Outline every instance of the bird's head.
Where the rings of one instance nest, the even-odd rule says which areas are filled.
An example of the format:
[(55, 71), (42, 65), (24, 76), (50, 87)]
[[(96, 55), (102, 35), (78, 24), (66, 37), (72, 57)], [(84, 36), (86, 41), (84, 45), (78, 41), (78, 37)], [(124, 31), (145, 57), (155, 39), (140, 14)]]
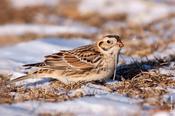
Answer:
[(118, 54), (119, 51), (124, 45), (119, 36), (117, 35), (106, 35), (104, 36), (99, 40), (96, 42), (97, 46), (102, 53), (107, 55), (111, 55), (113, 56), (117, 54)]

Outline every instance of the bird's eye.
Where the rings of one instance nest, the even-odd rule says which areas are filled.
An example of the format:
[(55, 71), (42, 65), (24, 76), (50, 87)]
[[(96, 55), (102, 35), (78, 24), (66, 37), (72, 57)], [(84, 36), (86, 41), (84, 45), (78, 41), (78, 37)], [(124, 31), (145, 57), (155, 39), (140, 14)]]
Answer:
[(107, 41), (108, 44), (112, 44), (112, 41), (108, 40)]

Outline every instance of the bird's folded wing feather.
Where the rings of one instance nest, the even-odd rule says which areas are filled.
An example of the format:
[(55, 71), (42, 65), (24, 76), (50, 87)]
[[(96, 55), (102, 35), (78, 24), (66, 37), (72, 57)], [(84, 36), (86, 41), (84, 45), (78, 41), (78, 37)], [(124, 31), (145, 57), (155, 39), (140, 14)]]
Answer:
[(47, 68), (61, 70), (65, 70), (67, 68), (81, 69), (82, 70), (87, 69), (91, 69), (95, 67), (94, 64), (93, 62), (92, 64), (92, 60), (96, 59), (94, 57), (98, 56), (98, 54), (92, 51), (92, 52), (88, 58), (89, 51), (82, 51), (82, 54), (81, 55), (75, 54), (69, 51), (60, 51), (60, 52), (52, 54), (52, 55), (45, 56), (46, 60), (45, 58), (44, 62), (34, 64), (24, 65), (27, 66), (36, 67)]

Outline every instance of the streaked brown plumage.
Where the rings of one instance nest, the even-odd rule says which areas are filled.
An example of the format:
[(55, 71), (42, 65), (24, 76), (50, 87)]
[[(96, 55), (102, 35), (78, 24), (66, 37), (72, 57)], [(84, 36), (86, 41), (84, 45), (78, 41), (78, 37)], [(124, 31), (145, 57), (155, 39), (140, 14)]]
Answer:
[(73, 49), (74, 50), (62, 51), (58, 52), (51, 55), (45, 56), (45, 60), (44, 61), (40, 63), (30, 64), (24, 65), (25, 67), (32, 68), (34, 67), (38, 69), (34, 72), (30, 72), (26, 75), (13, 80), (10, 82), (15, 82), (24, 80), (30, 78), (43, 78), (48, 77), (57, 79), (61, 81), (66, 84), (70, 83), (71, 82), (86, 81), (99, 80), (110, 78), (113, 74), (115, 67), (115, 58), (123, 44), (117, 35), (106, 35), (99, 40), (95, 43), (90, 45), (88, 45)]

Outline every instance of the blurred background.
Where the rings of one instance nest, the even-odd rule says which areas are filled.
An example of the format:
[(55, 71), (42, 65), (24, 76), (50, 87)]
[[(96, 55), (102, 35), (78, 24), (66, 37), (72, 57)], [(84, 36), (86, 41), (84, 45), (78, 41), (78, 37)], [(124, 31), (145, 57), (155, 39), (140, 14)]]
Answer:
[(138, 56), (142, 57), (150, 54), (158, 50), (163, 49), (170, 43), (174, 42), (175, 28), (175, 0), (108, 0), (96, 0), (92, 1), (88, 0), (0, 0), (0, 47), (10, 45), (17, 43), (31, 40), (41, 38), (50, 38), (50, 37), (71, 39), (76, 37), (88, 39), (96, 39), (98, 36), (111, 33), (120, 35), (125, 43), (125, 48), (123, 52), (127, 55)]

